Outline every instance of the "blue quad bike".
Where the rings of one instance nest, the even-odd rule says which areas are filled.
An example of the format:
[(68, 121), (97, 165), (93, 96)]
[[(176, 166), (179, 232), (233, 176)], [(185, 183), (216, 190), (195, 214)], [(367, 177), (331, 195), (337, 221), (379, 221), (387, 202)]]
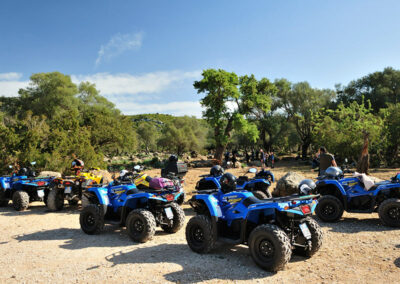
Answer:
[[(272, 196), (268, 189), (275, 180), (273, 173), (270, 171), (264, 170), (258, 171), (254, 168), (250, 168), (247, 173), (253, 173), (256, 175), (252, 178), (250, 178), (246, 175), (237, 177), (237, 181), (236, 190), (244, 190), (252, 192), (257, 199), (264, 199), (271, 198)], [(215, 166), (211, 168), (209, 175), (202, 175), (200, 180), (196, 183), (196, 190), (211, 189), (216, 189), (220, 188), (220, 180), (224, 172), (219, 166)]]
[(200, 190), (190, 199), (189, 203), (196, 212), (196, 216), (191, 218), (186, 227), (186, 237), (188, 245), (196, 253), (206, 253), (214, 248), (216, 240), (233, 245), (240, 244), (248, 245), (252, 257), (256, 264), (266, 270), (274, 272), (282, 270), (291, 258), (292, 252), (310, 257), (318, 251), (322, 244), (322, 231), (317, 223), (311, 216), (317, 204), (318, 195), (310, 195), (302, 196), (298, 195), (262, 200), (257, 199), (251, 192), (236, 190), (225, 192), (221, 189), (217, 190)]
[(326, 170), (324, 175), (318, 178), (316, 190), (315, 192), (321, 195), (316, 211), (316, 215), (324, 222), (337, 222), (342, 216), (344, 211), (358, 213), (367, 213), (378, 212), (380, 218), (383, 224), (394, 227), (400, 227), (400, 172), (390, 180), (375, 183), (373, 187), (368, 190), (366, 190), (361, 179), (357, 177), (352, 177), (344, 178), (342, 170), (336, 167), (331, 167)]
[(151, 188), (145, 189), (139, 189), (133, 184), (119, 183), (116, 180), (105, 187), (89, 187), (83, 192), (82, 201), (83, 208), (80, 214), (80, 224), (83, 231), (88, 234), (98, 234), (103, 230), (105, 222), (126, 226), (129, 235), (133, 241), (143, 243), (151, 240), (155, 233), (156, 226), (160, 226), (166, 233), (175, 233), (181, 229), (184, 224), (185, 216), (183, 209), (176, 202), (182, 193), (174, 188), (164, 188), (160, 190)]
[[(45, 203), (47, 202), (47, 198), (49, 191), (49, 186), (54, 177), (37, 178), (34, 170), (30, 167), (26, 168), (23, 168), (18, 171), (18, 173), (14, 173), (13, 175), (9, 176), (0, 177), (0, 206), (7, 206), (10, 200), (12, 200), (12, 203), (15, 210), (19, 211), (26, 210), (29, 206), (30, 202), (37, 201), (42, 201)], [(35, 161), (30, 164), (35, 166)]]

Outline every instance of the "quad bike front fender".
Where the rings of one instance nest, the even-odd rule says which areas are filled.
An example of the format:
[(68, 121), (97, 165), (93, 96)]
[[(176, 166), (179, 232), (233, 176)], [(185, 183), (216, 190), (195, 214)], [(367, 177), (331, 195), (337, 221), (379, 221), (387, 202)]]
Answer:
[(92, 187), (87, 189), (87, 192), (96, 196), (99, 202), (99, 204), (107, 206), (111, 203), (110, 202), (107, 192), (108, 192), (107, 188), (96, 188)]
[(198, 194), (200, 195), (193, 196), (191, 200), (189, 202), (194, 209), (196, 210), (196, 203), (201, 203), (205, 205), (207, 209), (210, 216), (211, 217), (215, 217), (217, 218), (222, 217), (222, 211), (218, 202), (217, 198), (210, 194)]
[(319, 191), (323, 188), (330, 187), (330, 188), (334, 187), (340, 194), (345, 195), (346, 195), (346, 192), (342, 185), (336, 180), (322, 180), (316, 182), (317, 187), (316, 190), (318, 194), (324, 195), (324, 193)]

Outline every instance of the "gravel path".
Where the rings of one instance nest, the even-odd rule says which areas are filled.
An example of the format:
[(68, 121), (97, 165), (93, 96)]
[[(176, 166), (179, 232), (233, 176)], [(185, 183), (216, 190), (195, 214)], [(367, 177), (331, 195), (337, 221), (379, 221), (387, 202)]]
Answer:
[[(0, 208), (0, 283), (88, 283), (99, 282), (150, 283), (178, 282), (185, 283), (210, 282), (215, 283), (237, 282), (267, 283), (330, 283), (335, 282), (356, 283), (400, 283), (400, 230), (382, 226), (376, 214), (345, 214), (341, 222), (333, 224), (325, 224), (321, 222), (325, 236), (321, 250), (312, 259), (294, 256), (285, 270), (274, 274), (263, 271), (254, 264), (246, 246), (235, 246), (219, 245), (211, 254), (201, 255), (192, 252), (186, 244), (184, 229), (173, 235), (166, 234), (159, 228), (153, 240), (144, 244), (133, 243), (128, 237), (124, 228), (108, 225), (102, 234), (93, 236), (86, 235), (80, 230), (78, 207), (67, 207), (61, 212), (48, 212), (42, 204), (37, 202), (25, 212), (16, 212), (12, 207)], [(194, 184), (202, 170), (192, 170), (187, 179), (188, 188)], [(186, 204), (185, 208), (186, 222), (194, 214)]]

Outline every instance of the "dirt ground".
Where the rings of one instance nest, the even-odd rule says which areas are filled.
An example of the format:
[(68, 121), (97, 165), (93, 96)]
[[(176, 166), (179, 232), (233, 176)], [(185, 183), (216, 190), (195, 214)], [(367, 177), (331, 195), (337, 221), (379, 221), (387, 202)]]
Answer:
[[(376, 214), (345, 214), (339, 223), (329, 224), (320, 222), (325, 234), (322, 249), (311, 259), (294, 256), (284, 271), (273, 274), (262, 270), (255, 265), (250, 256), (246, 246), (234, 246), (220, 245), (208, 255), (200, 255), (192, 252), (186, 244), (184, 229), (173, 235), (166, 234), (159, 228), (153, 240), (144, 244), (133, 243), (126, 234), (125, 229), (110, 224), (102, 234), (91, 236), (82, 233), (79, 224), (79, 207), (67, 207), (61, 212), (47, 212), (43, 204), (36, 202), (27, 211), (17, 212), (10, 206), (0, 209), (0, 283), (91, 283), (95, 282), (150, 283), (163, 283), (167, 282), (194, 283), (200, 282), (219, 283), (233, 282), (272, 283), (400, 283), (400, 230), (382, 226)], [(307, 177), (312, 178), (316, 175), (306, 166), (279, 163), (273, 171), (278, 179), (290, 170), (300, 172)], [(209, 169), (191, 169), (186, 177), (186, 188), (188, 192), (193, 190), (200, 174), (206, 173)], [(372, 175), (384, 179), (394, 176), (396, 169), (372, 171)], [(186, 222), (193, 214), (192, 210), (185, 204)], [(234, 174), (244, 173), (245, 170), (233, 169)], [(150, 174), (158, 174), (159, 170), (151, 170)]]

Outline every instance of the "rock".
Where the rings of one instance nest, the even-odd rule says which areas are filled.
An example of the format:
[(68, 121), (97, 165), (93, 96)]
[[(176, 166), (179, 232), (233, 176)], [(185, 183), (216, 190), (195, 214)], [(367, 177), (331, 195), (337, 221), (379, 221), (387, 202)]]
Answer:
[(277, 183), (276, 187), (273, 192), (273, 196), (286, 196), (298, 193), (298, 186), (299, 184), (305, 177), (295, 172), (289, 172), (281, 178)]
[(49, 171), (43, 171), (39, 173), (39, 176), (42, 177), (60, 177), (62, 176), (61, 173), (57, 172)]
[(255, 160), (257, 161), (250, 161), (248, 165), (249, 166), (257, 167), (261, 167), (262, 165), (261, 166), (261, 161)]
[(205, 167), (212, 167), (214, 165), (213, 160), (198, 160), (194, 161), (190, 161), (192, 162), (190, 163), (192, 167), (196, 168)]

